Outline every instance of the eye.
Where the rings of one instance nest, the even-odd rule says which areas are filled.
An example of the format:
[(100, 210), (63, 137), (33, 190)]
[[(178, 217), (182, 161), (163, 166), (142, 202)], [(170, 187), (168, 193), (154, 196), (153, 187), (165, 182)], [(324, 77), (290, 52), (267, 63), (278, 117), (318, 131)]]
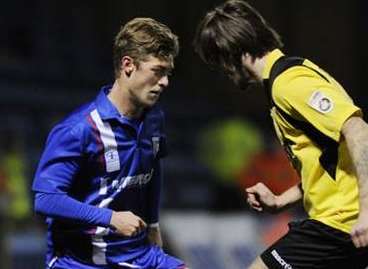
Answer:
[(172, 70), (170, 69), (160, 68), (156, 68), (158, 69), (152, 69), (152, 70), (157, 77), (171, 76), (172, 74)]

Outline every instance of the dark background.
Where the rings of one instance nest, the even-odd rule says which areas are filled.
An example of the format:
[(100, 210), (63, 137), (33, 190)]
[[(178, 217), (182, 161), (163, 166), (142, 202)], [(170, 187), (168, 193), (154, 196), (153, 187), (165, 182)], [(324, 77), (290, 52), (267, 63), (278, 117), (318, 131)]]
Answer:
[[(264, 94), (261, 90), (240, 92), (221, 74), (206, 67), (194, 52), (192, 44), (196, 25), (206, 11), (222, 1), (212, 0), (190, 0), (184, 1), (162, 0), (149, 1), (97, 0), (81, 1), (14, 0), (1, 2), (0, 9), (0, 154), (13, 144), (19, 144), (24, 152), (26, 183), (29, 193), (35, 169), (48, 133), (53, 124), (79, 105), (92, 99), (98, 93), (100, 86), (113, 82), (112, 55), (112, 41), (120, 25), (137, 16), (152, 17), (166, 24), (180, 37), (181, 51), (176, 61), (176, 67), (168, 88), (161, 99), (167, 115), (167, 130), (169, 138), (170, 156), (166, 162), (166, 179), (163, 207), (168, 208), (184, 209), (229, 210), (242, 209), (244, 205), (241, 192), (228, 185), (218, 183), (215, 175), (199, 162), (197, 157), (198, 133), (211, 122), (234, 117), (253, 123), (262, 131), (262, 138), (267, 144), (273, 138), (273, 132)], [(365, 110), (367, 106), (368, 96), (366, 92), (367, 60), (368, 4), (363, 0), (341, 1), (326, 0), (322, 1), (264, 0), (250, 1), (280, 34), (285, 45), (283, 51), (288, 54), (309, 58), (327, 71), (343, 84), (354, 100)], [(28, 224), (37, 222), (32, 216)]]
[[(262, 131), (266, 142), (273, 135), (264, 93), (260, 90), (240, 92), (221, 74), (206, 67), (194, 53), (192, 42), (196, 25), (206, 11), (222, 1), (206, 0), (171, 1), (167, 0), (145, 1), (141, 0), (131, 1), (56, 1), (36, 0), (30, 1), (14, 0), (1, 3), (0, 22), (1, 27), (0, 44), (0, 129), (2, 144), (9, 146), (10, 141), (17, 140), (24, 147), (27, 158), (27, 178), (30, 183), (48, 132), (53, 124), (81, 104), (92, 99), (101, 86), (112, 82), (113, 77), (111, 52), (113, 39), (121, 24), (134, 17), (141, 16), (152, 17), (168, 25), (180, 38), (181, 50), (171, 82), (162, 99), (167, 115), (167, 126), (171, 156), (167, 162), (166, 170), (170, 180), (166, 185), (165, 206), (170, 207), (211, 207), (215, 199), (211, 191), (214, 187), (210, 174), (196, 160), (197, 133), (210, 122), (232, 117), (236, 117), (255, 123)], [(325, 69), (344, 85), (355, 101), (364, 109), (367, 103), (366, 85), (367, 63), (367, 1), (326, 1), (259, 0), (251, 2), (281, 35), (285, 44), (284, 53), (302, 56), (310, 59)], [(187, 197), (191, 191), (192, 198)]]

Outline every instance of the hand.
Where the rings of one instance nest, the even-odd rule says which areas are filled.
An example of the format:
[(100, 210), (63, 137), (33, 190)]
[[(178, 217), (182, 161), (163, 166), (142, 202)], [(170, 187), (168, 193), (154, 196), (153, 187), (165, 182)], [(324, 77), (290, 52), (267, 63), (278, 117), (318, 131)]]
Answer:
[(117, 212), (113, 211), (112, 216), (109, 224), (115, 228), (117, 233), (122, 235), (125, 236), (132, 236), (136, 235), (142, 231), (147, 227), (147, 225), (141, 218), (129, 211), (123, 211)]
[(148, 230), (148, 239), (150, 243), (150, 244), (157, 245), (162, 248), (163, 246), (162, 237), (161, 239), (161, 234), (159, 226), (154, 226), (156, 227), (149, 227)]
[(356, 247), (358, 248), (363, 247), (367, 247), (368, 245), (368, 212), (364, 212), (360, 211), (359, 217), (355, 225), (354, 225), (350, 234), (353, 242)]
[(278, 196), (274, 195), (267, 186), (266, 186), (262, 183), (257, 183), (257, 184), (253, 186), (246, 189), (247, 197), (247, 202), (250, 206), (252, 208), (260, 212), (264, 210), (270, 211), (271, 212), (275, 212), (278, 208), (279, 210), (278, 201)]

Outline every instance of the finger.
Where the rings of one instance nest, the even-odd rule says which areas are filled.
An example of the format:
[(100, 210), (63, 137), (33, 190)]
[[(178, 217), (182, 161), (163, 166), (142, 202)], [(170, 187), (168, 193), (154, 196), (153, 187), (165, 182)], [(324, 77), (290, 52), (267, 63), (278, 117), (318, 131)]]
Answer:
[(256, 200), (251, 200), (253, 199), (248, 198), (247, 201), (250, 207), (255, 210), (258, 211), (262, 211), (263, 209), (263, 208), (260, 203)]
[(138, 222), (139, 228), (143, 230), (144, 229), (148, 226), (147, 225), (142, 219), (138, 217)]
[(249, 205), (254, 206), (260, 206), (259, 202), (254, 198), (256, 197), (248, 197), (247, 201)]
[(260, 206), (260, 204), (256, 197), (257, 196), (253, 194), (249, 194), (248, 197), (248, 199), (247, 200), (250, 205), (258, 207)]
[(245, 190), (247, 194), (249, 193), (253, 193), (253, 187), (248, 187), (250, 188), (246, 188)]
[(363, 245), (361, 234), (360, 236), (359, 234), (356, 238), (356, 246), (357, 248), (361, 248)]
[(134, 226), (134, 235), (136, 235), (140, 233), (145, 229), (143, 227), (142, 229), (139, 219), (135, 220), (137, 221), (135, 225)]
[(136, 228), (135, 228), (131, 230), (130, 235), (131, 236), (136, 236), (139, 232), (140, 231)]
[(269, 190), (268, 189), (264, 184), (259, 182), (255, 185), (251, 187), (246, 189), (247, 192), (257, 194), (265, 193)]
[(245, 189), (245, 190), (247, 194), (252, 193), (257, 193), (258, 188), (255, 186), (257, 185), (250, 187)]
[(250, 205), (252, 209), (259, 212), (263, 211), (263, 207), (260, 206)]
[(359, 238), (358, 240), (357, 236), (352, 236), (352, 240), (355, 247), (358, 248), (360, 247)]
[(248, 192), (250, 193), (247, 193), (247, 197), (250, 198), (255, 198), (257, 193), (252, 192)]
[(359, 247), (366, 247), (368, 244), (368, 231), (364, 230), (361, 230), (358, 237), (359, 239)]
[(254, 193), (248, 193), (247, 196), (248, 199), (253, 200), (256, 198)]
[(263, 207), (259, 206), (260, 207), (254, 207), (252, 208), (259, 212), (262, 212), (263, 211)]
[(249, 193), (256, 193), (258, 191), (259, 185), (261, 183), (258, 183), (254, 185), (245, 189), (246, 192)]
[(134, 235), (141, 233), (145, 228), (146, 230), (146, 224), (143, 220), (138, 217), (137, 216), (132, 227), (134, 228)]
[(354, 229), (351, 234), (352, 240), (356, 248), (359, 248), (363, 246), (364, 245), (363, 243), (359, 229)]
[(355, 232), (353, 229), (350, 234), (351, 238), (352, 241), (355, 247), (359, 247), (357, 245), (358, 243), (356, 237)]

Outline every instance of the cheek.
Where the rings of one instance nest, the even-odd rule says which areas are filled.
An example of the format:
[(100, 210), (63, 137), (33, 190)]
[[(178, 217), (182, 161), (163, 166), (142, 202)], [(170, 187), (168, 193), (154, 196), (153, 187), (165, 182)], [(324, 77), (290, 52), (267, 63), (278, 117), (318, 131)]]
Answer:
[(144, 86), (149, 87), (155, 86), (158, 82), (160, 80), (156, 78), (158, 77), (152, 75), (148, 75), (144, 80), (143, 82)]
[(153, 82), (152, 83), (152, 78), (148, 77), (150, 76), (141, 75), (141, 76), (136, 78), (134, 82), (134, 88), (138, 90), (142, 90), (149, 87)]
[(139, 77), (138, 80), (139, 80), (141, 84), (153, 84), (156, 79), (156, 77), (152, 72), (148, 72), (148, 71), (146, 72), (142, 72)]

